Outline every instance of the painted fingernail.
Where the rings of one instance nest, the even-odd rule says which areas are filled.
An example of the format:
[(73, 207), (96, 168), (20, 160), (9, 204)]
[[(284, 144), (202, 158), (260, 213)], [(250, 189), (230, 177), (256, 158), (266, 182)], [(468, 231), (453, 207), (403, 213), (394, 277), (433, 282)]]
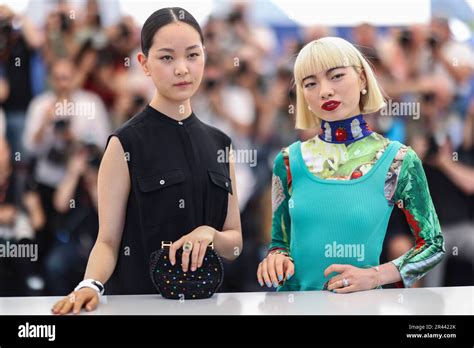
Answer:
[(336, 293), (335, 289), (333, 289), (329, 291), (332, 291), (330, 292)]
[(259, 281), (260, 286), (262, 287), (263, 286), (263, 282)]
[(271, 288), (269, 287), (271, 287), (271, 282), (266, 282), (267, 287)]
[(280, 282), (283, 278), (283, 276), (282, 275), (278, 275), (278, 279)]
[(287, 276), (287, 280), (289, 280), (292, 276), (292, 275), (290, 272)]
[(274, 282), (273, 283), (273, 287), (276, 288), (278, 287), (278, 283)]

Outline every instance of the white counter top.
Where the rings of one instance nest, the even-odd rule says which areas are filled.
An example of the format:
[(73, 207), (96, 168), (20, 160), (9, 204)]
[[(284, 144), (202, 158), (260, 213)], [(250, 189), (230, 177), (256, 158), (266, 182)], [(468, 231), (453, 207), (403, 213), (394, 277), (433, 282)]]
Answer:
[[(144, 295), (104, 296), (97, 310), (90, 312), (81, 312), (87, 315), (184, 315), (189, 314), (230, 315), (349, 315), (473, 315), (473, 309), (474, 287), (441, 287), (437, 288), (387, 289), (365, 291), (347, 294), (337, 294), (325, 291), (289, 292), (217, 293), (211, 299), (178, 301), (165, 299), (158, 295)], [(0, 315), (49, 315), (52, 305), (62, 297), (2, 297), (0, 301)]]

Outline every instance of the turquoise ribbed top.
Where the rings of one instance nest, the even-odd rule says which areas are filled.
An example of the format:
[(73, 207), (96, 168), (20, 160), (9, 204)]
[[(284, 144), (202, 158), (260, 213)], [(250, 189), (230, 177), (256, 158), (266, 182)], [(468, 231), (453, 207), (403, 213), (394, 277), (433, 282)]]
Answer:
[(322, 290), (324, 283), (337, 274), (333, 273), (324, 278), (324, 270), (332, 264), (350, 264), (357, 267), (370, 267), (378, 265), (388, 223), (393, 207), (387, 200), (384, 193), (386, 175), (394, 158), (402, 144), (396, 141), (391, 142), (380, 158), (368, 173), (359, 178), (351, 180), (331, 180), (318, 178), (308, 170), (301, 153), (301, 142), (297, 141), (290, 146), (289, 157), (292, 180), (292, 195), (288, 202), (291, 221), (291, 235), (290, 252), (295, 264), (295, 275), (279, 287), (277, 291)]

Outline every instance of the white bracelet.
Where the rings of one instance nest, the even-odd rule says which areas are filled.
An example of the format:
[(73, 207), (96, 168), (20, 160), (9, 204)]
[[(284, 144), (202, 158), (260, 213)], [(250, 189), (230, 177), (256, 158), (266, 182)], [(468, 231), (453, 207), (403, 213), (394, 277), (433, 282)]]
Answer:
[(99, 295), (103, 295), (105, 289), (104, 285), (100, 282), (96, 280), (92, 279), (85, 279), (78, 284), (74, 290), (75, 291), (76, 291), (82, 288), (87, 287), (91, 288), (97, 291)]

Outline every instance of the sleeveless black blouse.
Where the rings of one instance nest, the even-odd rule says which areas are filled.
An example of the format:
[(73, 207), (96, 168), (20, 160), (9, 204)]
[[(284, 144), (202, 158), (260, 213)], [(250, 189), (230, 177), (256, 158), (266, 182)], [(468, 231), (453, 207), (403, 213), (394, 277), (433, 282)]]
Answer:
[(176, 121), (148, 105), (144, 110), (127, 121), (108, 137), (106, 148), (112, 136), (119, 138), (124, 150), (131, 181), (131, 187), (128, 199), (123, 234), (115, 270), (105, 285), (106, 294), (153, 294), (155, 291), (149, 275), (148, 265), (150, 254), (161, 247), (161, 241), (175, 241), (199, 226), (206, 225), (222, 230), (227, 214), (229, 194), (232, 194), (232, 186), (226, 154), (230, 151), (231, 139), (221, 131), (200, 121), (193, 113), (183, 121)]

